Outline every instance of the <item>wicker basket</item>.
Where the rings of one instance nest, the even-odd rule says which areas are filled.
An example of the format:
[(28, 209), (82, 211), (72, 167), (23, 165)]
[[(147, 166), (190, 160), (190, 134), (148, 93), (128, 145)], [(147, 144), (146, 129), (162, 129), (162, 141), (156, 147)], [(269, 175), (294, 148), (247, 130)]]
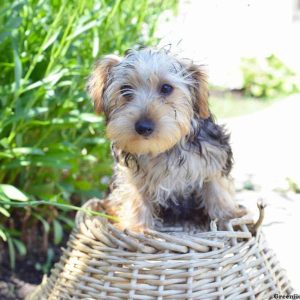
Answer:
[[(53, 269), (50, 277), (43, 282), (27, 299), (105, 299), (109, 300), (126, 299), (153, 299), (157, 300), (168, 299), (206, 299), (260, 299), (264, 300), (271, 299), (275, 293), (290, 295), (293, 291), (273, 252), (267, 247), (264, 237), (260, 230), (253, 231), (253, 224), (245, 218), (232, 220), (226, 224), (227, 230), (219, 231), (216, 222), (212, 222), (211, 231), (201, 232), (195, 227), (185, 225), (171, 228), (164, 228), (164, 232), (160, 231), (149, 230), (143, 234), (126, 231), (122, 232), (118, 230), (105, 219), (98, 217), (91, 217), (79, 212), (76, 219), (76, 225), (60, 260)], [(96, 209), (100, 201), (95, 199), (88, 202), (88, 208)]]

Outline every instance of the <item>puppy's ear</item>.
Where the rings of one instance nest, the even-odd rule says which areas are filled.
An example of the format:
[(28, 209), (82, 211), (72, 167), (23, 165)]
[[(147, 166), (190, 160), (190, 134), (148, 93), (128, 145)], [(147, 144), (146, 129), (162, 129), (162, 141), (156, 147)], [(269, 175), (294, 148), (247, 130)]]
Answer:
[(108, 55), (103, 58), (96, 63), (93, 71), (87, 82), (87, 90), (94, 103), (95, 112), (99, 113), (103, 111), (103, 94), (108, 78), (110, 72), (112, 67), (118, 64), (122, 60), (118, 56), (112, 55)]
[(193, 79), (193, 85), (194, 93), (196, 100), (196, 110), (197, 108), (199, 114), (202, 119), (206, 119), (210, 117), (211, 114), (210, 114), (208, 102), (209, 92), (208, 86), (207, 75), (202, 66), (200, 65), (190, 64), (187, 68)]

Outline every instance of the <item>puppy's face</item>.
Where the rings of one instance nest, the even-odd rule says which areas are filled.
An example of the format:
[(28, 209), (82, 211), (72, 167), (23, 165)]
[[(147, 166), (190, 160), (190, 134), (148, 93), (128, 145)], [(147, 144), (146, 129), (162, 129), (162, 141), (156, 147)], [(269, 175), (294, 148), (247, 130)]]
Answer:
[(190, 63), (183, 63), (162, 51), (157, 51), (149, 49), (144, 49), (137, 51), (132, 50), (122, 59), (116, 57), (108, 56), (98, 62), (93, 73), (88, 82), (88, 90), (94, 102), (96, 111), (99, 112), (104, 111), (107, 119), (107, 135), (120, 149), (133, 154), (147, 154), (156, 155), (171, 148), (189, 133), (193, 115), (198, 113), (201, 118), (207, 118), (209, 114), (207, 103), (207, 85), (205, 76), (200, 68)]

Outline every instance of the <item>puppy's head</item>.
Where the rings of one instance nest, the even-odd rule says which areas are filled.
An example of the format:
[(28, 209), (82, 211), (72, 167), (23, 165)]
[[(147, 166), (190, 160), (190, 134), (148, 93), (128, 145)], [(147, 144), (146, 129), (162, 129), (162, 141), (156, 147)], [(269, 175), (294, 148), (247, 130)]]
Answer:
[(120, 149), (133, 154), (147, 154), (156, 155), (171, 148), (189, 133), (191, 126), (191, 119), (195, 115), (205, 120), (210, 115), (207, 101), (208, 95), (206, 76), (200, 66), (196, 66), (192, 62), (181, 61), (162, 50), (145, 49), (140, 50), (130, 50), (123, 59), (113, 56), (105, 57), (97, 63), (87, 85), (90, 96), (93, 100), (95, 109), (99, 113), (104, 111), (107, 121), (107, 135)]

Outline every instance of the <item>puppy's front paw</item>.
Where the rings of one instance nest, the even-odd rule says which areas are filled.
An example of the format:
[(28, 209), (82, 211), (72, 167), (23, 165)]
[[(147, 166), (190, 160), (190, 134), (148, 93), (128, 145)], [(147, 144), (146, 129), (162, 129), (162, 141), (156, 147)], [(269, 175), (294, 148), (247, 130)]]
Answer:
[(228, 221), (232, 219), (236, 219), (241, 218), (248, 214), (248, 213), (247, 209), (243, 206), (239, 205), (234, 206), (236, 207), (230, 209), (226, 212), (224, 212), (222, 220), (223, 219), (224, 221)]
[(229, 219), (241, 218), (246, 215), (248, 214), (248, 212), (246, 208), (247, 207), (245, 207), (241, 205), (237, 205), (236, 208), (231, 211), (229, 215)]
[(240, 218), (248, 214), (248, 213), (247, 209), (243, 206), (239, 205), (235, 205), (233, 206), (228, 206), (217, 209), (214, 210), (209, 212), (209, 216), (211, 220), (218, 219), (218, 220), (227, 221), (234, 219)]

